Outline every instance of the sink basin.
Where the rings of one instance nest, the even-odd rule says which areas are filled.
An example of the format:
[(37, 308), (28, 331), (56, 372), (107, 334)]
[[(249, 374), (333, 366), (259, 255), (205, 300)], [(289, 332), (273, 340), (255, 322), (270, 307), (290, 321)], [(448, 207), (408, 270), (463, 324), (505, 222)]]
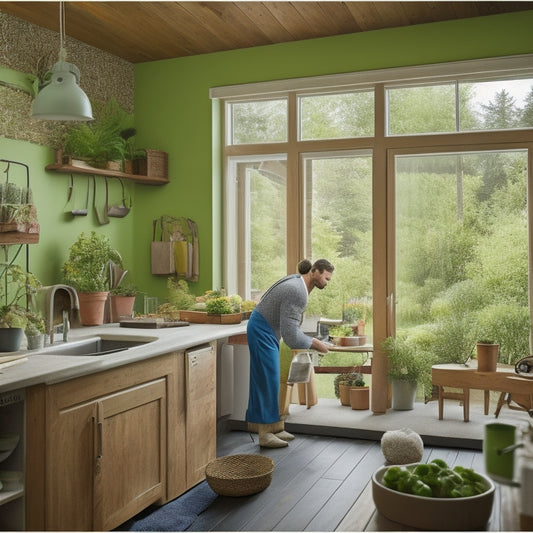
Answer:
[(123, 351), (152, 342), (157, 339), (152, 337), (138, 337), (132, 338), (100, 336), (70, 342), (60, 345), (49, 347), (39, 353), (46, 353), (52, 355), (79, 356), (99, 356)]

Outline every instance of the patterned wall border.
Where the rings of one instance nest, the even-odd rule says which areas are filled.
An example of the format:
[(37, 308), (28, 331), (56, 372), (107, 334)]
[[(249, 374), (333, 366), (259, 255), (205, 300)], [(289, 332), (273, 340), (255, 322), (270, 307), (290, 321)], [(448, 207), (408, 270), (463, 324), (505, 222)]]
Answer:
[[(66, 36), (67, 60), (77, 66), (81, 73), (80, 85), (93, 103), (109, 101), (112, 97), (116, 99), (123, 109), (130, 113), (134, 112), (134, 64)], [(32, 24), (16, 17), (0, 12), (0, 65), (19, 71), (41, 76), (57, 61), (59, 49), (59, 34)], [(17, 140), (22, 140), (56, 149), (60, 146), (60, 140), (69, 123), (33, 120), (31, 116), (31, 96), (25, 92), (0, 85), (0, 136)], [(68, 33), (68, 19), (66, 27)]]

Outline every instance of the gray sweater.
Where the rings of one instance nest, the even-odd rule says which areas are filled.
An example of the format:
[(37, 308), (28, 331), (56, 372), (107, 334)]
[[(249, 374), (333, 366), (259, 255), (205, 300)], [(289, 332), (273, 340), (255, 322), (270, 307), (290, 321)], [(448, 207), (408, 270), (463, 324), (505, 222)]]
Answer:
[(280, 337), (292, 349), (310, 349), (312, 342), (312, 338), (304, 334), (300, 328), (308, 299), (308, 292), (300, 274), (293, 274), (283, 278), (269, 288), (254, 309), (259, 312), (272, 328), (279, 341)]

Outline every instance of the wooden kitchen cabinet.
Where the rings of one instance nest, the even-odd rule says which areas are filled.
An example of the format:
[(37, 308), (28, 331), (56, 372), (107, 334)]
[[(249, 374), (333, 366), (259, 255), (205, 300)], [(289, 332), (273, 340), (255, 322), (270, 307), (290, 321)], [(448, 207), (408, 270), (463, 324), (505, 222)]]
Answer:
[[(115, 528), (154, 502), (163, 503), (184, 491), (186, 471), (184, 448), (185, 439), (184, 410), (180, 405), (179, 390), (183, 388), (183, 353), (173, 353), (99, 373), (74, 379), (46, 387), (40, 386), (30, 390), (27, 399), (31, 402), (29, 419), (36, 420), (35, 426), (26, 428), (32, 437), (27, 456), (27, 471), (32, 488), (27, 494), (26, 520), (28, 530), (107, 530)], [(44, 422), (38, 422), (39, 412), (44, 416)]]

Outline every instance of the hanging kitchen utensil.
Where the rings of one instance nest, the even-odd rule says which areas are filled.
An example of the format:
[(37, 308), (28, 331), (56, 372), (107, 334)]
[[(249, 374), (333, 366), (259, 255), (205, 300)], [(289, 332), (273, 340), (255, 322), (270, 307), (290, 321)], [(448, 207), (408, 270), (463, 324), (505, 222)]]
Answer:
[(106, 208), (104, 208), (103, 213), (100, 213), (97, 204), (97, 195), (96, 178), (97, 177), (93, 176), (93, 204), (95, 213), (98, 221), (100, 225), (104, 225), (109, 223), (109, 219), (107, 217)]
[[(122, 205), (113, 205), (107, 208), (107, 212), (108, 216), (112, 217), (123, 218), (129, 213), (130, 209), (126, 205), (126, 201), (125, 194), (124, 185), (121, 179), (119, 179), (122, 189)], [(108, 203), (108, 188), (107, 177), (106, 180), (106, 206)]]
[(70, 202), (72, 196), (73, 188), (73, 176), (74, 175), (70, 174), (69, 187), (68, 185), (67, 196), (67, 203)]
[(90, 178), (87, 178), (87, 182), (85, 208), (78, 209), (74, 209), (71, 211), (72, 215), (77, 216), (86, 216), (88, 213), (89, 196), (90, 188)]

